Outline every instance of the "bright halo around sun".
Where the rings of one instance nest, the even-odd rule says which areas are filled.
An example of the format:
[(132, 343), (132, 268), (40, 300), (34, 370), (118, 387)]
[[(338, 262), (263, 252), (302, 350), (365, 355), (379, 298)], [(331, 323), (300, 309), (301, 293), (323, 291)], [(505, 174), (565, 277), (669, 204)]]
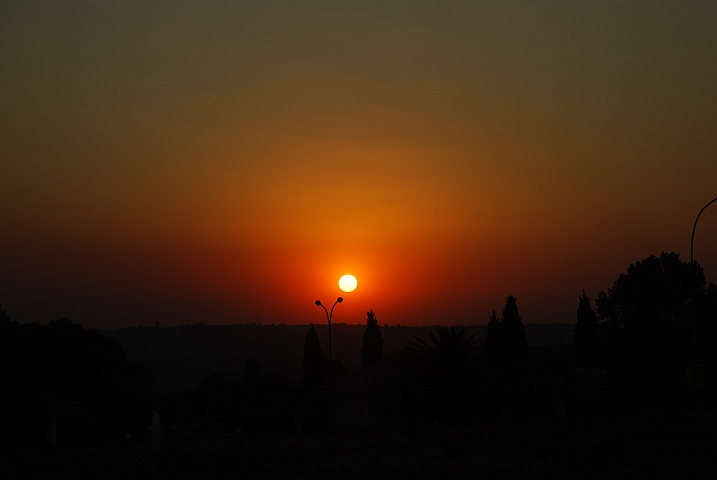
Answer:
[(355, 290), (357, 286), (357, 282), (356, 278), (352, 275), (345, 275), (340, 278), (338, 283), (341, 290), (345, 292), (351, 292)]

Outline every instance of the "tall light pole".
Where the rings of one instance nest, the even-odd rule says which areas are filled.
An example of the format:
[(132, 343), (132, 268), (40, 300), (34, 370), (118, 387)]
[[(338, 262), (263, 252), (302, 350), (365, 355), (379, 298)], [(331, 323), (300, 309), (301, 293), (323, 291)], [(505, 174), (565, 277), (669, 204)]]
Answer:
[(694, 254), (694, 239), (696, 227), (699, 219), (701, 215), (706, 208), (717, 200), (717, 197), (705, 205), (699, 212), (697, 216), (693, 227), (691, 239), (690, 252), (691, 278), (692, 313), (692, 322), (693, 344), (693, 365), (697, 365), (696, 350), (696, 329), (695, 306), (695, 269), (693, 252)]
[(319, 306), (323, 308), (326, 314), (328, 325), (329, 357), (328, 376), (329, 398), (329, 427), (331, 431), (332, 416), (331, 409), (332, 408), (331, 401), (331, 376), (332, 360), (331, 337), (331, 329), (332, 317), (335, 306), (339, 303), (343, 303), (343, 297), (338, 297), (331, 308), (330, 313), (327, 309), (321, 302), (320, 300), (315, 300), (315, 305)]

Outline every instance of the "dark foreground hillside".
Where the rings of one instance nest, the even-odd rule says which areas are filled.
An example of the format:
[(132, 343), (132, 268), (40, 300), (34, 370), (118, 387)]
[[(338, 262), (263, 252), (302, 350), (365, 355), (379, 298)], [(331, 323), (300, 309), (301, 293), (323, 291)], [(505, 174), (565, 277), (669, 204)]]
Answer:
[(4, 478), (167, 478), (275, 478), (279, 475), (297, 475), (304, 478), (363, 478), (395, 475), (425, 478), (429, 476), (456, 478), (464, 476), (492, 478), (518, 474), (534, 476), (555, 475), (563, 477), (597, 478), (652, 475), (711, 479), (717, 471), (717, 426), (713, 418), (655, 415), (638, 417), (596, 430), (568, 424), (564, 432), (557, 416), (540, 424), (521, 427), (509, 422), (477, 422), (455, 427), (426, 424), (391, 430), (340, 430), (331, 435), (298, 431), (277, 436), (245, 437), (222, 441), (192, 440), (170, 437), (160, 448), (143, 441), (127, 441), (93, 447), (46, 449), (2, 457), (0, 475)]

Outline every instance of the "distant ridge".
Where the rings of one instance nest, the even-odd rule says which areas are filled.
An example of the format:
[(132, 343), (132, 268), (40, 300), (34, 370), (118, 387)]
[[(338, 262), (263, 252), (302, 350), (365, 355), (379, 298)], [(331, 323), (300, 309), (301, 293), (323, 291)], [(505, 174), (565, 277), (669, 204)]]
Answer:
[[(243, 373), (247, 356), (257, 356), (264, 372), (284, 375), (292, 379), (300, 379), (302, 372), (303, 344), (308, 325), (270, 325), (252, 324), (218, 325), (195, 324), (170, 327), (129, 327), (101, 333), (120, 341), (131, 360), (142, 362), (153, 371), (157, 380), (157, 386), (193, 388), (208, 374), (217, 374), (231, 380)], [(365, 326), (337, 323), (332, 326), (332, 346), (334, 357), (342, 360), (349, 371), (361, 369), (361, 344)], [(524, 328), (528, 345), (573, 344), (573, 324), (526, 324)], [(389, 355), (407, 346), (408, 341), (414, 336), (428, 340), (428, 333), (433, 326), (385, 326), (381, 327), (384, 342), (384, 354)], [(315, 324), (324, 353), (328, 352), (328, 333), (326, 324)], [(476, 333), (479, 339), (485, 338), (486, 325), (470, 325), (465, 327), (468, 334)]]

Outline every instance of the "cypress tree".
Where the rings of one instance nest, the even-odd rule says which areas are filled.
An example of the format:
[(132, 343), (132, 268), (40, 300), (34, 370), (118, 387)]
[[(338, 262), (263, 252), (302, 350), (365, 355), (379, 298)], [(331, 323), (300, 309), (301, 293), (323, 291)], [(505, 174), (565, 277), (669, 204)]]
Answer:
[(511, 295), (507, 297), (505, 306), (502, 311), (501, 320), (501, 329), (504, 337), (505, 347), (505, 352), (508, 356), (520, 361), (525, 360), (527, 353), (527, 342), (521, 317), (518, 311), (517, 303), (517, 299)]
[(598, 360), (597, 355), (598, 332), (597, 331), (597, 317), (591, 306), (590, 300), (583, 289), (582, 294), (579, 298), (579, 303), (577, 313), (577, 322), (574, 330), (575, 358), (577, 366), (584, 367), (591, 367), (596, 365)]
[(325, 358), (322, 353), (317, 332), (312, 324), (305, 336), (305, 340), (303, 356), (303, 379), (306, 384), (316, 384), (322, 380), (324, 371)]
[(367, 313), (367, 319), (366, 328), (363, 339), (362, 350), (362, 367), (366, 367), (382, 359), (383, 357), (383, 340), (381, 331), (378, 325), (376, 317), (371, 308)]

